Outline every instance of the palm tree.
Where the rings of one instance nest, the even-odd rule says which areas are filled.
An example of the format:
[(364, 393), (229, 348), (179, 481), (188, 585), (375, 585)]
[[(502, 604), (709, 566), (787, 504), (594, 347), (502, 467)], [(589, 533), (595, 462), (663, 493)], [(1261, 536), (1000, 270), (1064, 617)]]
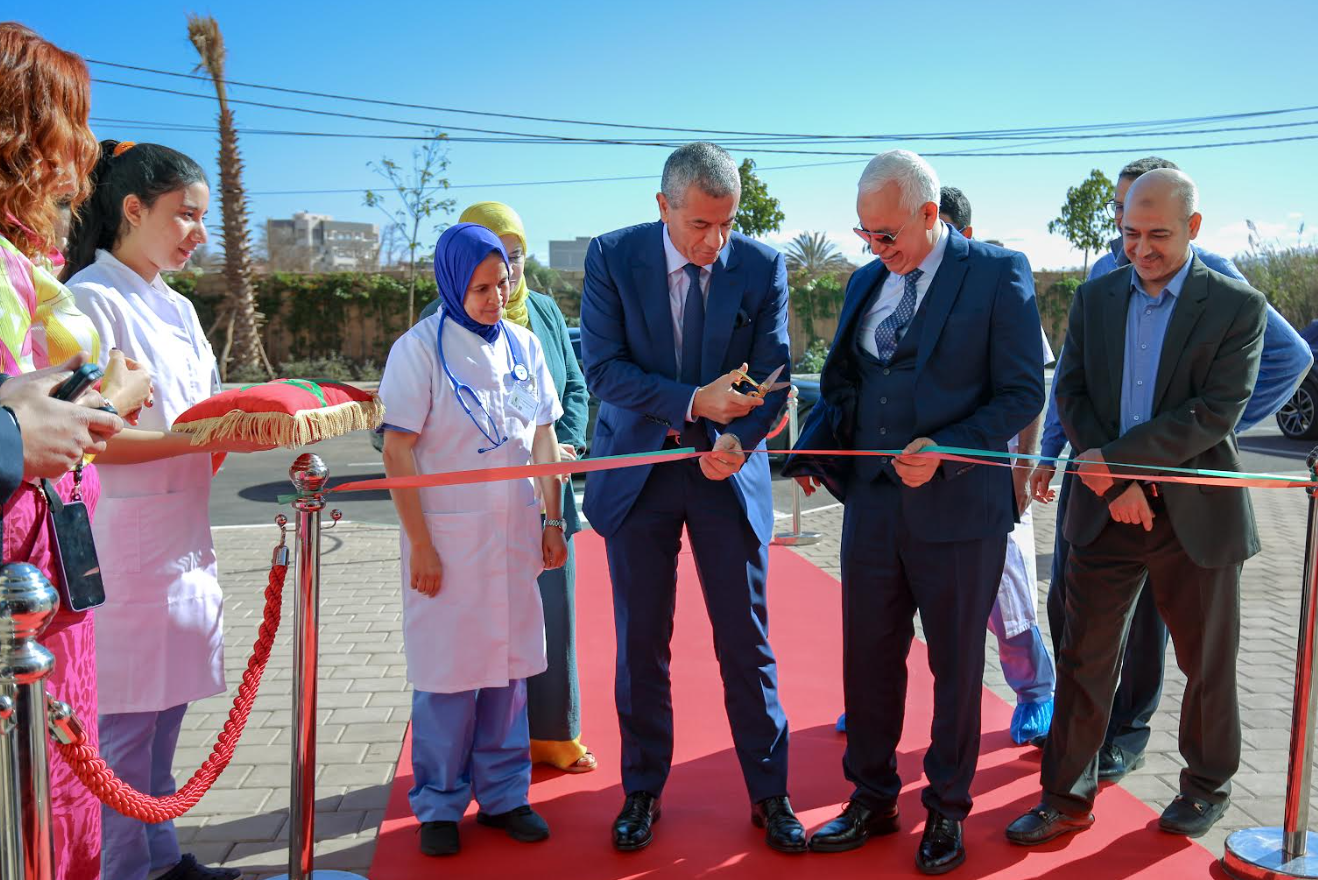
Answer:
[(786, 246), (785, 253), (786, 264), (789, 272), (799, 277), (802, 284), (807, 283), (829, 273), (846, 271), (851, 268), (851, 264), (828, 239), (823, 232), (809, 232), (799, 234)]
[(233, 115), (228, 104), (224, 70), (226, 53), (223, 36), (214, 17), (190, 14), (188, 18), (188, 36), (201, 57), (197, 70), (205, 69), (213, 80), (220, 108), (218, 120), (220, 139), (219, 163), (226, 295), (217, 312), (216, 328), (223, 324), (225, 328), (224, 342), (219, 358), (221, 376), (226, 379), (230, 370), (248, 374), (263, 370), (268, 377), (273, 374), (259, 335), (260, 314), (256, 311), (251, 256), (251, 246), (246, 198), (241, 179), (242, 167)]

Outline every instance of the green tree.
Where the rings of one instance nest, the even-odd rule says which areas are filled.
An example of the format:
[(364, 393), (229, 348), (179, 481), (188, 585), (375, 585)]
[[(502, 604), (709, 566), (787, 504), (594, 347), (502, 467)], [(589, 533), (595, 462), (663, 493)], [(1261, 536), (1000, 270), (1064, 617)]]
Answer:
[(780, 229), (785, 216), (780, 207), (780, 201), (768, 195), (767, 186), (753, 172), (755, 162), (747, 157), (739, 167), (741, 183), (741, 197), (734, 223), (737, 230), (747, 236), (758, 237)]
[(804, 284), (829, 273), (851, 270), (852, 265), (828, 239), (823, 232), (805, 232), (795, 237), (785, 248), (784, 255), (789, 273), (800, 276), (799, 284)]
[[(456, 203), (454, 199), (437, 197), (436, 193), (449, 189), (449, 181), (441, 176), (448, 167), (449, 162), (444, 142), (448, 136), (436, 129), (432, 138), (412, 152), (411, 168), (407, 169), (387, 157), (367, 165), (388, 182), (389, 191), (366, 190), (363, 204), (381, 209), (389, 220), (389, 225), (405, 243), (408, 271), (408, 327), (412, 326), (414, 319), (419, 256), (423, 251), (422, 228), (434, 217), (451, 214)], [(401, 207), (391, 209), (385, 204), (391, 194), (401, 202)], [(438, 231), (442, 223), (436, 222), (433, 228)]]
[(1106, 203), (1114, 197), (1113, 183), (1098, 169), (1093, 169), (1086, 180), (1077, 186), (1068, 188), (1065, 201), (1058, 217), (1048, 223), (1048, 232), (1055, 234), (1061, 234), (1075, 247), (1084, 251), (1084, 272), (1087, 276), (1089, 252), (1100, 252), (1116, 229), (1114, 221), (1107, 213)]
[(794, 312), (801, 321), (808, 344), (812, 344), (818, 339), (815, 329), (815, 321), (834, 317), (838, 312), (845, 297), (845, 289), (835, 273), (829, 272), (813, 278), (797, 273), (789, 277), (789, 298)]

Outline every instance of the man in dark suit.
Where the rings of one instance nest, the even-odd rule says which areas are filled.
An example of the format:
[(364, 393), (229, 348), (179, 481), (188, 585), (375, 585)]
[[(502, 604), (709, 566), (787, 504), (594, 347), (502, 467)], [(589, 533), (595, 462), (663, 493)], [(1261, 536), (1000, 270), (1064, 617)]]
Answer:
[(601, 401), (591, 449), (599, 457), (690, 446), (707, 453), (698, 460), (598, 472), (588, 479), (583, 507), (592, 525), (605, 539), (613, 589), (617, 643), (615, 695), (622, 738), (622, 780), (627, 799), (613, 827), (613, 844), (624, 852), (648, 846), (672, 759), (673, 728), (669, 665), (677, 563), (683, 527), (687, 529), (713, 631), (733, 739), (752, 804), (752, 822), (766, 829), (766, 843), (783, 852), (804, 852), (806, 836), (787, 799), (788, 724), (777, 694), (776, 662), (768, 642), (766, 598), (767, 548), (774, 523), (767, 456), (746, 456), (742, 450), (760, 448), (785, 398), (785, 389), (758, 398), (733, 389), (738, 367), (761, 381), (788, 362), (786, 269), (780, 253), (731, 231), (740, 196), (740, 177), (731, 156), (713, 144), (695, 143), (674, 151), (665, 165), (658, 203), (662, 220), (596, 237), (588, 249), (581, 315), (583, 359), (588, 387)]
[(1179, 747), (1188, 765), (1180, 776), (1180, 792), (1159, 819), (1162, 830), (1196, 837), (1209, 830), (1225, 811), (1241, 747), (1236, 665), (1239, 637), (1239, 579), (1242, 563), (1260, 549), (1248, 493), (1241, 488), (1149, 483), (1110, 476), (1122, 464), (1238, 470), (1238, 449), (1233, 431), (1249, 400), (1259, 367), (1267, 318), (1265, 297), (1244, 283), (1209, 270), (1189, 247), (1201, 222), (1194, 183), (1180, 171), (1162, 168), (1142, 175), (1127, 192), (1122, 228), (1129, 265), (1081, 286), (1076, 293), (1055, 388), (1061, 422), (1077, 455), (1081, 482), (1069, 496), (1063, 527), (1071, 548), (1066, 571), (1065, 632), (1059, 657), (1055, 716), (1042, 763), (1043, 802), (1007, 827), (1009, 841), (1031, 846), (1089, 826), (1098, 782), (1098, 753), (1108, 721), (1132, 615), (1146, 579), (1174, 643), (1178, 664), (1187, 676)]
[(860, 178), (857, 232), (880, 258), (853, 274), (821, 383), (821, 396), (797, 443), (803, 449), (902, 449), (898, 457), (793, 458), (786, 467), (812, 490), (817, 477), (846, 505), (841, 550), (844, 638), (844, 688), (848, 739), (843, 772), (856, 787), (843, 814), (814, 834), (809, 845), (821, 853), (848, 850), (898, 828), (896, 748), (902, 732), (907, 682), (906, 665), (916, 609), (920, 612), (935, 680), (933, 738), (925, 757), (927, 822), (915, 859), (925, 873), (945, 873), (965, 861), (960, 824), (971, 808), (970, 788), (979, 748), (984, 634), (1003, 570), (1008, 534), (1017, 518), (1011, 469), (943, 460), (919, 451), (934, 444), (1007, 452), (1008, 441), (1037, 417), (1044, 403), (1041, 335), (1030, 267), (1023, 255), (965, 238), (939, 220), (939, 182), (932, 168), (913, 152), (891, 151), (874, 158)]

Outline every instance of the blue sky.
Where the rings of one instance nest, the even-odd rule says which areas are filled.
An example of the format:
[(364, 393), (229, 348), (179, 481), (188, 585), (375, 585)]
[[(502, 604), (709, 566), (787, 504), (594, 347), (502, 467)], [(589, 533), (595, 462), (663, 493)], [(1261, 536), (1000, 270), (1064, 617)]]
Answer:
[[(1273, 110), (1318, 104), (1317, 5), (1307, 0), (1241, 2), (983, 3), (778, 2), (558, 3), (344, 2), (292, 3), (226, 2), (207, 8), (170, 0), (58, 4), (23, 9), (22, 20), (56, 43), (90, 58), (188, 73), (198, 59), (186, 36), (186, 14), (193, 10), (215, 14), (225, 32), (231, 79), (469, 110), (693, 128), (825, 134), (956, 131), (1127, 122)], [(1261, 131), (1094, 140), (1011, 149), (1119, 149), (1110, 155), (996, 158), (969, 156), (930, 159), (945, 184), (961, 186), (974, 205), (976, 233), (1025, 251), (1037, 269), (1080, 264), (1080, 254), (1045, 229), (1072, 186), (1097, 166), (1110, 175), (1154, 146), (1198, 180), (1205, 219), (1200, 243), (1230, 254), (1245, 248), (1245, 219), (1289, 244), (1306, 218), (1318, 233), (1318, 140), (1194, 151), (1175, 144), (1318, 134), (1317, 124)], [(453, 144), (448, 175), (460, 206), (483, 199), (505, 200), (523, 214), (533, 252), (547, 257), (547, 240), (593, 234), (657, 217), (654, 196), (666, 149), (646, 146)], [(378, 223), (381, 215), (362, 205), (360, 190), (380, 184), (366, 163), (385, 155), (404, 161), (413, 146), (407, 142), (251, 135), (241, 138), (254, 225), (301, 210)], [(776, 244), (803, 230), (824, 230), (853, 259), (861, 258), (854, 234), (854, 186), (864, 159), (851, 164), (764, 171), (762, 176), (788, 216)], [(637, 136), (630, 132), (337, 102), (233, 87), (231, 97), (427, 123), (578, 136)], [(211, 125), (215, 102), (98, 84), (93, 87), (94, 118)], [(239, 128), (407, 134), (421, 129), (236, 105)], [(97, 122), (98, 136), (168, 143), (215, 167), (216, 139), (212, 132), (152, 132), (137, 124)], [(210, 94), (206, 84), (92, 65), (92, 76)], [(909, 140), (833, 149), (874, 151), (897, 145), (924, 153), (993, 146)], [(734, 151), (766, 169), (842, 158)], [(650, 174), (636, 181), (512, 187), (509, 182)], [(1318, 110), (1192, 128), (1318, 121)], [(264, 194), (276, 191), (352, 189), (349, 193)]]

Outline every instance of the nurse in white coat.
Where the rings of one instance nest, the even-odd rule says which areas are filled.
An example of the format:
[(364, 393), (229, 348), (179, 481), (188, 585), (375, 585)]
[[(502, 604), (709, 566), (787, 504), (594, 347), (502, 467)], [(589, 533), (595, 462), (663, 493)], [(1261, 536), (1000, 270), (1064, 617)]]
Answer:
[[(72, 231), (69, 252), (70, 290), (101, 336), (102, 361), (116, 348), (153, 371), (154, 405), (142, 411), (137, 431), (124, 431), (97, 461), (103, 489), (94, 531), (107, 600), (96, 612), (101, 753), (115, 773), (139, 790), (161, 797), (175, 792), (172, 765), (178, 735), (188, 703), (224, 692), (222, 602), (208, 514), (212, 449), (246, 450), (244, 445), (193, 447), (189, 436), (168, 430), (175, 416), (219, 390), (216, 360), (191, 303), (166, 285), (159, 272), (180, 269), (206, 236), (203, 221), (210, 195), (201, 167), (179, 152), (154, 144), (120, 145), (108, 140), (95, 174), (96, 189)], [(214, 880), (241, 876), (236, 869), (203, 867), (191, 854), (181, 854), (172, 822), (149, 825), (103, 808), (102, 876), (116, 880)]]
[[(536, 578), (543, 569), (561, 567), (566, 557), (558, 478), (539, 480), (519, 479), (449, 487), (391, 490), (401, 523), (404, 636), (409, 678), (413, 686), (413, 811), (421, 823), (420, 848), (427, 855), (448, 855), (459, 851), (457, 824), (474, 796), (479, 806), (478, 822), (503, 829), (517, 841), (545, 840), (549, 826), (527, 805), (531, 770), (525, 679), (546, 669), (544, 621)], [(507, 257), (499, 238), (482, 226), (464, 222), (445, 231), (435, 250), (435, 270), (442, 307), (402, 336), (392, 348), (379, 392), (386, 409), (384, 463), (389, 477), (559, 461), (553, 424), (563, 412), (538, 340), (527, 330), (500, 317), (510, 291)]]

